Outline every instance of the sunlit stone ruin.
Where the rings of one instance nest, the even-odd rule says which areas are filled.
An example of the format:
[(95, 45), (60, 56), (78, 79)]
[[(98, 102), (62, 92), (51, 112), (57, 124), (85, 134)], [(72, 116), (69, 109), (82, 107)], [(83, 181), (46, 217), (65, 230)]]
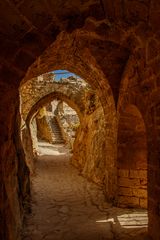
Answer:
[(0, 75), (0, 189), (0, 240), (160, 240), (160, 58), (159, 54), (160, 46), (160, 1), (156, 0), (111, 0), (56, 0), (42, 0), (38, 1), (28, 0), (5, 0), (0, 3), (1, 18), (0, 23), (0, 52), (1, 56)]

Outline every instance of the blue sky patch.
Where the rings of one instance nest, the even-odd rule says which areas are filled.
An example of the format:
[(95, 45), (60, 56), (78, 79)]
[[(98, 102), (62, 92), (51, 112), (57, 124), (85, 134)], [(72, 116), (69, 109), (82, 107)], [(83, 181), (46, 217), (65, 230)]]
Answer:
[(60, 80), (62, 78), (67, 78), (71, 76), (74, 76), (79, 78), (79, 76), (73, 73), (66, 70), (56, 70), (52, 72), (55, 74), (55, 80)]

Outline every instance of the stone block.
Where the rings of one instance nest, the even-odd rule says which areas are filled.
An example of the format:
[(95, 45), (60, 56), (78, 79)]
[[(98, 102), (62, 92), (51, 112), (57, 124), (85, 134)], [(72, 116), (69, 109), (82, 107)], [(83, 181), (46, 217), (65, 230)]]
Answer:
[(148, 179), (147, 178), (147, 170), (140, 170), (139, 172), (140, 178)]
[(129, 178), (139, 178), (139, 170), (130, 170), (129, 176), (131, 177)]
[(128, 178), (129, 176), (129, 170), (125, 169), (119, 169), (118, 172), (118, 176), (123, 177), (124, 177)]
[(143, 189), (132, 189), (133, 195), (134, 196), (143, 198), (147, 198), (147, 190)]
[(118, 185), (124, 187), (136, 187), (140, 186), (140, 180), (138, 179), (134, 179), (124, 178), (120, 177), (118, 180)]
[(147, 170), (130, 170), (130, 176), (129, 174), (130, 178), (141, 178), (144, 179), (142, 178), (146, 179), (147, 177)]
[(140, 199), (140, 207), (143, 208), (147, 209), (148, 205), (148, 203), (147, 199)]
[(118, 194), (121, 195), (128, 196), (132, 196), (133, 195), (132, 190), (131, 188), (120, 187), (118, 190)]
[(119, 206), (123, 205), (123, 206), (138, 207), (139, 205), (139, 198), (135, 197), (123, 196), (119, 196), (118, 200), (118, 204)]
[(141, 179), (140, 182), (141, 186), (147, 186), (147, 179)]

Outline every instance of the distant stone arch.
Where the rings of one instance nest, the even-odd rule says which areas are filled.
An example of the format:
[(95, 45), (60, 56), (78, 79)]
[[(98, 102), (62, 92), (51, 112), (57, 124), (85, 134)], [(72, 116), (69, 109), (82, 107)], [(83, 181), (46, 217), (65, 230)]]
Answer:
[[(23, 147), (25, 152), (26, 158), (26, 162), (30, 170), (31, 175), (33, 172), (34, 174), (34, 162), (37, 152), (37, 138), (35, 135), (35, 127), (33, 128), (32, 124), (35, 125), (32, 120), (33, 120), (37, 113), (39, 109), (52, 101), (57, 100), (61, 100), (65, 102), (72, 108), (75, 110), (81, 123), (83, 116), (82, 107), (80, 110), (77, 102), (75, 103), (71, 97), (66, 96), (60, 92), (53, 92), (41, 98), (40, 99), (40, 100), (33, 105), (29, 111), (26, 116), (26, 120), (24, 123), (24, 125), (21, 133), (22, 135), (22, 139)], [(78, 100), (81, 100), (79, 97)]]
[(21, 98), (21, 110), (22, 118), (25, 122), (27, 118), (30, 111), (34, 111), (33, 109), (37, 108), (37, 110), (40, 106), (52, 101), (52, 99), (53, 99), (57, 98), (65, 101), (75, 109), (79, 115), (80, 119), (81, 118), (84, 110), (85, 110), (84, 101), (85, 92), (85, 88), (81, 87), (78, 87), (75, 81), (75, 84), (68, 81), (66, 82), (45, 81), (47, 77), (46, 74), (42, 77), (42, 82), (41, 80), (40, 82), (38, 77), (30, 80), (25, 84), (21, 86), (20, 90)]

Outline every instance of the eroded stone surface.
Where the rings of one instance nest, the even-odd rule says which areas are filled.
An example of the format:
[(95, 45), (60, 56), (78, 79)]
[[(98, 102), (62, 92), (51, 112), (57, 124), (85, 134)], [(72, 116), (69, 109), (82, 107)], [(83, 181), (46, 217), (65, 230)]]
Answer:
[(68, 145), (73, 149), (73, 144), (75, 140), (76, 134), (76, 132), (80, 125), (80, 120), (75, 110), (74, 110), (68, 106), (65, 102), (59, 101), (57, 106), (57, 110), (56, 119), (57, 119), (63, 135), (63, 137)]
[(47, 108), (43, 107), (39, 109), (38, 113), (35, 118), (36, 118), (37, 132), (37, 138), (41, 140), (44, 140), (48, 142), (52, 142), (52, 130), (49, 124), (49, 120), (47, 114), (46, 109)]
[(72, 163), (81, 170), (81, 173), (89, 179), (102, 186), (102, 184), (105, 190), (105, 184), (108, 168), (107, 170), (106, 164), (112, 161), (111, 159), (109, 162), (108, 158), (113, 158), (113, 153), (109, 154), (109, 145), (107, 141), (107, 132), (105, 118), (102, 106), (99, 100), (94, 91), (87, 91), (85, 99), (85, 111), (82, 123), (77, 131), (76, 138), (74, 143)]

